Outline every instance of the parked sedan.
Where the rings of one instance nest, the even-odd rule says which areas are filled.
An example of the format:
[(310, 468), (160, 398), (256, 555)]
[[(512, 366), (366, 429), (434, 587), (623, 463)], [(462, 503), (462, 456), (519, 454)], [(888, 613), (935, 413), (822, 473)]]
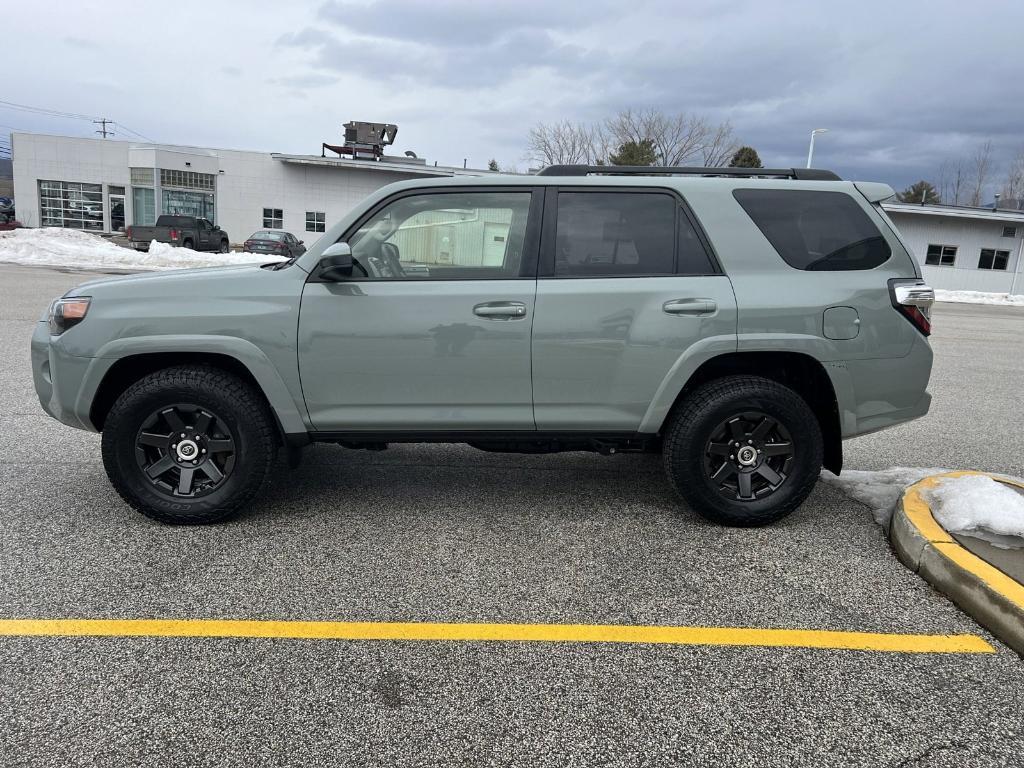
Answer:
[(254, 253), (268, 253), (293, 258), (303, 254), (306, 250), (304, 243), (289, 232), (273, 230), (260, 230), (251, 235), (245, 242), (243, 246), (243, 252)]
[(13, 198), (0, 196), (0, 222), (14, 221), (15, 217), (15, 202)]

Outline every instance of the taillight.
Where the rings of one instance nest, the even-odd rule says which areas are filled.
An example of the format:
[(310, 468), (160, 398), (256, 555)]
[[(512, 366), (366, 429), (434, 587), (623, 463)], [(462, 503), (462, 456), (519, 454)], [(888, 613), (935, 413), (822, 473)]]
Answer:
[(130, 226), (126, 228), (126, 238), (130, 240), (132, 236), (131, 233), (131, 226)]
[(930, 309), (935, 300), (934, 290), (918, 279), (891, 279), (889, 283), (890, 294), (893, 306), (905, 317), (925, 336), (929, 336), (931, 332)]
[(172, 228), (169, 232), (169, 238), (172, 240), (177, 240), (179, 235), (178, 231), (177, 230)]

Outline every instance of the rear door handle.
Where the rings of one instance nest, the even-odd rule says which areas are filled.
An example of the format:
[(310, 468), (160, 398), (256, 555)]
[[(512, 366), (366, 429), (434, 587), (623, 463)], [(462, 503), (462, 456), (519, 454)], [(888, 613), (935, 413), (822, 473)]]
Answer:
[(494, 302), (487, 302), (475, 305), (473, 311), (477, 316), (488, 319), (499, 320), (507, 320), (525, 317), (526, 313), (526, 306), (523, 302), (503, 301), (496, 301)]
[(717, 305), (714, 300), (707, 298), (689, 298), (666, 301), (663, 305), (663, 311), (669, 314), (699, 316), (714, 314), (717, 310)]

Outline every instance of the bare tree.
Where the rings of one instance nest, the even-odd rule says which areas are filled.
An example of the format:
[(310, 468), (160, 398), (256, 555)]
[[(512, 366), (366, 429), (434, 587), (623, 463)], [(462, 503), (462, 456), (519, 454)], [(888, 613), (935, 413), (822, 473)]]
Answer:
[(976, 207), (981, 205), (984, 192), (988, 184), (991, 171), (992, 157), (991, 159), (992, 147), (991, 140), (988, 140), (975, 151), (971, 161), (970, 192), (968, 204)]
[(702, 147), (703, 166), (708, 167), (721, 167), (727, 165), (738, 147), (739, 142), (735, 138), (731, 124), (726, 121), (719, 124), (708, 134)]
[(964, 197), (966, 180), (963, 160), (959, 158), (955, 160), (947, 160), (942, 163), (939, 170), (939, 190), (941, 199), (947, 204), (956, 205), (961, 205)]
[(713, 126), (706, 117), (683, 113), (669, 114), (653, 109), (635, 110), (627, 109), (606, 120), (600, 133), (608, 138), (613, 146), (650, 141), (657, 152), (657, 165), (672, 166), (691, 164), (702, 164), (706, 166), (721, 166), (726, 164), (738, 145), (733, 134), (731, 125), (727, 121)]
[(595, 162), (600, 158), (595, 157), (595, 139), (593, 129), (581, 123), (574, 123), (567, 120), (556, 123), (539, 123), (530, 130), (528, 140), (528, 158), (543, 165), (576, 164), (587, 164)]
[(1010, 205), (1017, 204), (1024, 196), (1024, 148), (1021, 148), (1016, 155), (1011, 161), (1007, 173), (1007, 177), (1002, 190), (1002, 198), (1007, 201), (1015, 201)]
[(655, 109), (632, 110), (626, 109), (600, 123), (590, 126), (569, 121), (554, 123), (540, 123), (530, 130), (528, 141), (528, 158), (543, 165), (562, 164), (604, 164), (623, 145), (650, 142), (657, 154), (656, 165), (664, 166), (697, 165), (717, 167), (726, 165), (739, 144), (728, 121), (713, 125), (706, 117), (683, 113), (668, 114)]

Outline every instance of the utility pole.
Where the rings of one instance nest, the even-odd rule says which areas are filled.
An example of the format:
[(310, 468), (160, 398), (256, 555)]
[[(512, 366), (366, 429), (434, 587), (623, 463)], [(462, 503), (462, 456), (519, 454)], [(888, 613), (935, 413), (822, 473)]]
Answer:
[(103, 138), (107, 138), (108, 135), (112, 136), (116, 134), (111, 130), (107, 129), (107, 124), (113, 124), (113, 122), (105, 118), (91, 121), (95, 124), (101, 125), (101, 128), (95, 131), (96, 133), (101, 134)]

